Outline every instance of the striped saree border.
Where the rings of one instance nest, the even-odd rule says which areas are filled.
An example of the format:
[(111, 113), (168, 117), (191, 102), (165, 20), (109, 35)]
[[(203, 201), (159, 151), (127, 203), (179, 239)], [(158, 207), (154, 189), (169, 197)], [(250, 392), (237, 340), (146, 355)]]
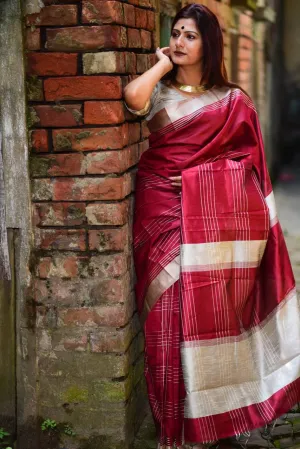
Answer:
[[(196, 341), (183, 343), (181, 350), (184, 376), (187, 395), (185, 405), (185, 417), (194, 419), (218, 414), (264, 402), (277, 392), (296, 380), (299, 376), (300, 344), (300, 335), (295, 335), (294, 330), (299, 328), (300, 305), (294, 288), (264, 322), (239, 336)], [(210, 370), (214, 359), (214, 371)]]

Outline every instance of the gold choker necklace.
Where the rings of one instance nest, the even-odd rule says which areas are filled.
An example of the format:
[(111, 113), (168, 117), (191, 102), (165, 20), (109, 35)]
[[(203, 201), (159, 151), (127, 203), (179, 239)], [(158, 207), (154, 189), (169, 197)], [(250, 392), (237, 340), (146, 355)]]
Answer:
[(207, 90), (209, 90), (208, 89), (207, 85), (198, 85), (194, 86), (192, 85), (188, 85), (182, 84), (175, 80), (171, 82), (176, 88), (182, 91), (190, 93), (201, 93)]

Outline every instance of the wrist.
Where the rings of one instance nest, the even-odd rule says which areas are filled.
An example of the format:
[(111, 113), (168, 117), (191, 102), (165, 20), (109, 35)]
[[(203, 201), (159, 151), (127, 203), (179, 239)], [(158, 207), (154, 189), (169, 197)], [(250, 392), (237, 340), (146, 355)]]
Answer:
[(164, 75), (170, 71), (173, 67), (173, 65), (171, 61), (166, 58), (159, 60), (158, 62), (162, 68), (164, 73), (162, 74)]

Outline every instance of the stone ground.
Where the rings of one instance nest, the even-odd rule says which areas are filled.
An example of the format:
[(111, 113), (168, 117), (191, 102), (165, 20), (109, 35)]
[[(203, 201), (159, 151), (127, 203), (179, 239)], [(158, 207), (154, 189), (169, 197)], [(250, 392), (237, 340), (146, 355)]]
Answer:
[[(300, 291), (300, 164), (296, 164), (293, 168), (290, 167), (282, 173), (274, 188), (277, 210), (279, 218), (285, 237), (298, 287), (298, 291)], [(260, 429), (252, 433), (250, 441), (246, 436), (242, 436), (239, 445), (234, 440), (226, 447), (241, 448), (247, 447), (252, 448), (279, 448), (300, 449), (300, 410), (296, 409), (293, 413), (288, 414), (280, 420), (277, 421), (275, 426), (268, 429)], [(156, 449), (155, 432), (153, 421), (149, 412), (138, 434), (135, 442), (134, 449)]]

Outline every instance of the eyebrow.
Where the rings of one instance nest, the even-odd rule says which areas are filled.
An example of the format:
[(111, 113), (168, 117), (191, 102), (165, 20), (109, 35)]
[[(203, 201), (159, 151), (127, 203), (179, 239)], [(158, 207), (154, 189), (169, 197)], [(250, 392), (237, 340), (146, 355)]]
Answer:
[[(199, 35), (199, 33), (195, 31), (188, 30), (184, 30), (184, 33), (193, 33)], [(179, 31), (179, 32), (181, 31), (175, 28), (173, 28), (173, 31)]]

